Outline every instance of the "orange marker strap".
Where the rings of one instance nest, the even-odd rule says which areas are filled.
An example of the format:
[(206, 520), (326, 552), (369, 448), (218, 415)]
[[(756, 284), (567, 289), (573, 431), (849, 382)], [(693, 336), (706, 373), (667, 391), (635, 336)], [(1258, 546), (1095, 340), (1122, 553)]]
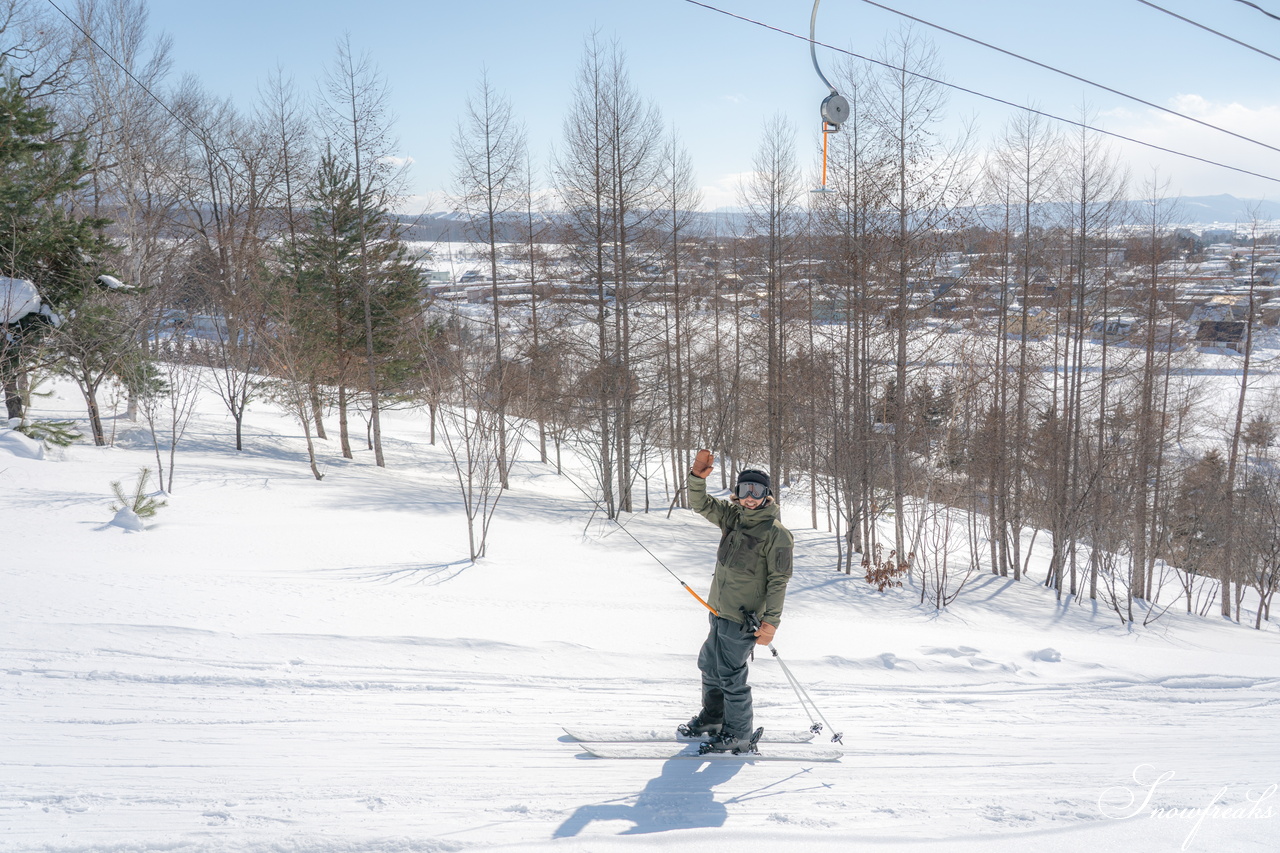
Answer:
[(692, 596), (708, 610), (719, 617), (718, 611), (713, 608), (695, 591), (682, 581), (681, 584)]
[(828, 134), (826, 130), (825, 122), (822, 136), (823, 140), (822, 183), (821, 181), (821, 186), (825, 189), (827, 182), (827, 146), (828, 148), (827, 138)]

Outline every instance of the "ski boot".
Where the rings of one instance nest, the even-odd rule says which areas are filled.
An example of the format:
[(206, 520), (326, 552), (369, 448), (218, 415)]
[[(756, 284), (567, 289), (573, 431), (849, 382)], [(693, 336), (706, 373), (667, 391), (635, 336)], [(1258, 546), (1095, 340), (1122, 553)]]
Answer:
[(758, 754), (757, 744), (763, 732), (763, 727), (757, 729), (750, 737), (742, 737), (730, 732), (721, 732), (699, 746), (699, 754), (718, 753), (730, 753), (735, 755), (746, 754)]
[(681, 737), (695, 738), (704, 735), (714, 735), (719, 733), (722, 728), (722, 723), (713, 723), (703, 722), (700, 715), (695, 715), (688, 723), (677, 726), (677, 732)]

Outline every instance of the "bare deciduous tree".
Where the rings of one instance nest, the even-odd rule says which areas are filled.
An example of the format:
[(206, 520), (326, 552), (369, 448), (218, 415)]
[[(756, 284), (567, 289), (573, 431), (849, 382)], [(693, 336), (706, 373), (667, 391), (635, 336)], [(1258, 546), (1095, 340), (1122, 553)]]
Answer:
[[(201, 374), (197, 360), (193, 358), (197, 344), (171, 338), (161, 346), (155, 360), (151, 362), (150, 382), (140, 397), (141, 408), (147, 422), (157, 460), (159, 483), (164, 492), (172, 494), (178, 447), (194, 414), (201, 388)], [(168, 455), (167, 466), (162, 456), (161, 435)]]
[[(496, 445), (500, 451), (505, 449), (506, 415), (509, 388), (504, 380), (503, 321), (499, 266), (500, 233), (505, 226), (510, 231), (518, 214), (531, 209), (528, 188), (528, 157), (524, 129), (513, 118), (509, 101), (495, 90), (485, 72), (472, 95), (467, 99), (464, 115), (454, 132), (455, 179), (459, 209), (465, 214), (468, 234), (481, 251), (489, 270), (493, 320), (493, 371), (498, 395), (497, 404), (498, 428), (502, 435)], [(509, 488), (507, 460), (501, 456), (497, 459), (503, 488)]]
[(499, 459), (509, 457), (510, 448), (499, 445), (513, 433), (501, 428), (498, 401), (499, 390), (496, 386), (490, 363), (479, 348), (472, 346), (465, 333), (445, 336), (435, 335), (419, 342), (430, 357), (423, 360), (424, 385), (450, 389), (449, 401), (439, 406), (443, 443), (451, 461), (467, 525), (470, 559), (474, 562), (485, 555), (490, 524), (503, 491)]
[(741, 189), (741, 200), (748, 213), (748, 233), (757, 247), (765, 293), (764, 317), (765, 349), (765, 445), (770, 476), (774, 483), (782, 484), (784, 456), (789, 446), (785, 420), (795, 390), (786, 386), (784, 375), (785, 356), (788, 350), (789, 296), (784, 287), (789, 267), (795, 260), (799, 244), (799, 198), (802, 191), (799, 172), (794, 155), (794, 129), (779, 115), (765, 124), (753, 164), (753, 171)]
[[(930, 45), (908, 30), (887, 41), (882, 54), (887, 67), (870, 86), (871, 116), (889, 162), (886, 185), (881, 193), (885, 207), (884, 239), (886, 251), (882, 273), (895, 289), (896, 299), (893, 316), (895, 334), (893, 384), (899, 395), (909, 387), (909, 339), (912, 299), (938, 255), (946, 249), (947, 237), (958, 229), (957, 213), (970, 195), (971, 174), (967, 132), (954, 140), (942, 140), (937, 133), (946, 101), (945, 90), (937, 81), (939, 74), (935, 52)], [(906, 553), (905, 502), (908, 491), (908, 447), (911, 436), (903, 423), (893, 423), (891, 460), (896, 552)]]

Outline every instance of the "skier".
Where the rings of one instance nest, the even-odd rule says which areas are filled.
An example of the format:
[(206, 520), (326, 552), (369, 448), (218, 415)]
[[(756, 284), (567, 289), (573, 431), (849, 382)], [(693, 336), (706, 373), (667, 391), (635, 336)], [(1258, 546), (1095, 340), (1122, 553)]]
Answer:
[[(747, 682), (747, 662), (755, 646), (770, 644), (780, 623), (786, 588), (792, 574), (794, 537), (780, 521), (779, 509), (772, 495), (768, 473), (752, 468), (739, 471), (730, 501), (708, 496), (705, 479), (713, 469), (714, 458), (709, 450), (699, 450), (687, 480), (692, 509), (719, 526), (722, 532), (708, 604), (717, 612), (709, 614), (710, 631), (697, 660), (702, 676), (702, 708), (687, 724), (678, 727), (682, 736), (710, 735), (709, 750), (729, 752), (752, 749), (753, 720), (751, 690)], [(757, 619), (760, 627), (753, 631), (752, 624)]]

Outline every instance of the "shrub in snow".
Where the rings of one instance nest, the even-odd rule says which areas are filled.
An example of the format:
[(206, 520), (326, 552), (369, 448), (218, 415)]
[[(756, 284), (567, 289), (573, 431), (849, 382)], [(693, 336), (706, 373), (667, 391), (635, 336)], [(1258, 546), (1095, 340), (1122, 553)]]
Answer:
[(30, 421), (20, 425), (17, 429), (29, 437), (46, 445), (51, 445), (61, 447), (68, 447), (83, 435), (75, 430), (73, 421)]
[(116, 519), (111, 523), (127, 526), (118, 522), (123, 521), (130, 522), (129, 515), (121, 515), (125, 510), (137, 520), (137, 526), (129, 529), (141, 529), (141, 519), (153, 518), (160, 509), (167, 505), (166, 501), (160, 500), (147, 493), (147, 486), (150, 476), (150, 470), (144, 467), (140, 470), (138, 479), (131, 494), (126, 495), (120, 481), (112, 481), (111, 486), (118, 502), (111, 505), (111, 510), (117, 513)]
[(903, 562), (896, 559), (896, 551), (891, 551), (886, 559), (883, 555), (883, 549), (881, 543), (876, 543), (872, 557), (864, 557), (862, 565), (866, 571), (866, 583), (876, 587), (878, 592), (884, 592), (888, 589), (903, 587), (901, 578), (906, 575), (909, 569), (909, 562)]
[[(37, 441), (41, 442), (46, 446), (67, 447), (83, 436), (73, 428), (75, 422), (68, 420), (29, 421), (24, 417), (11, 420), (12, 428)], [(40, 387), (48, 377), (37, 374), (30, 375), (27, 387), (21, 390), (23, 411), (28, 410), (35, 398), (53, 398), (53, 391), (40, 391)]]

